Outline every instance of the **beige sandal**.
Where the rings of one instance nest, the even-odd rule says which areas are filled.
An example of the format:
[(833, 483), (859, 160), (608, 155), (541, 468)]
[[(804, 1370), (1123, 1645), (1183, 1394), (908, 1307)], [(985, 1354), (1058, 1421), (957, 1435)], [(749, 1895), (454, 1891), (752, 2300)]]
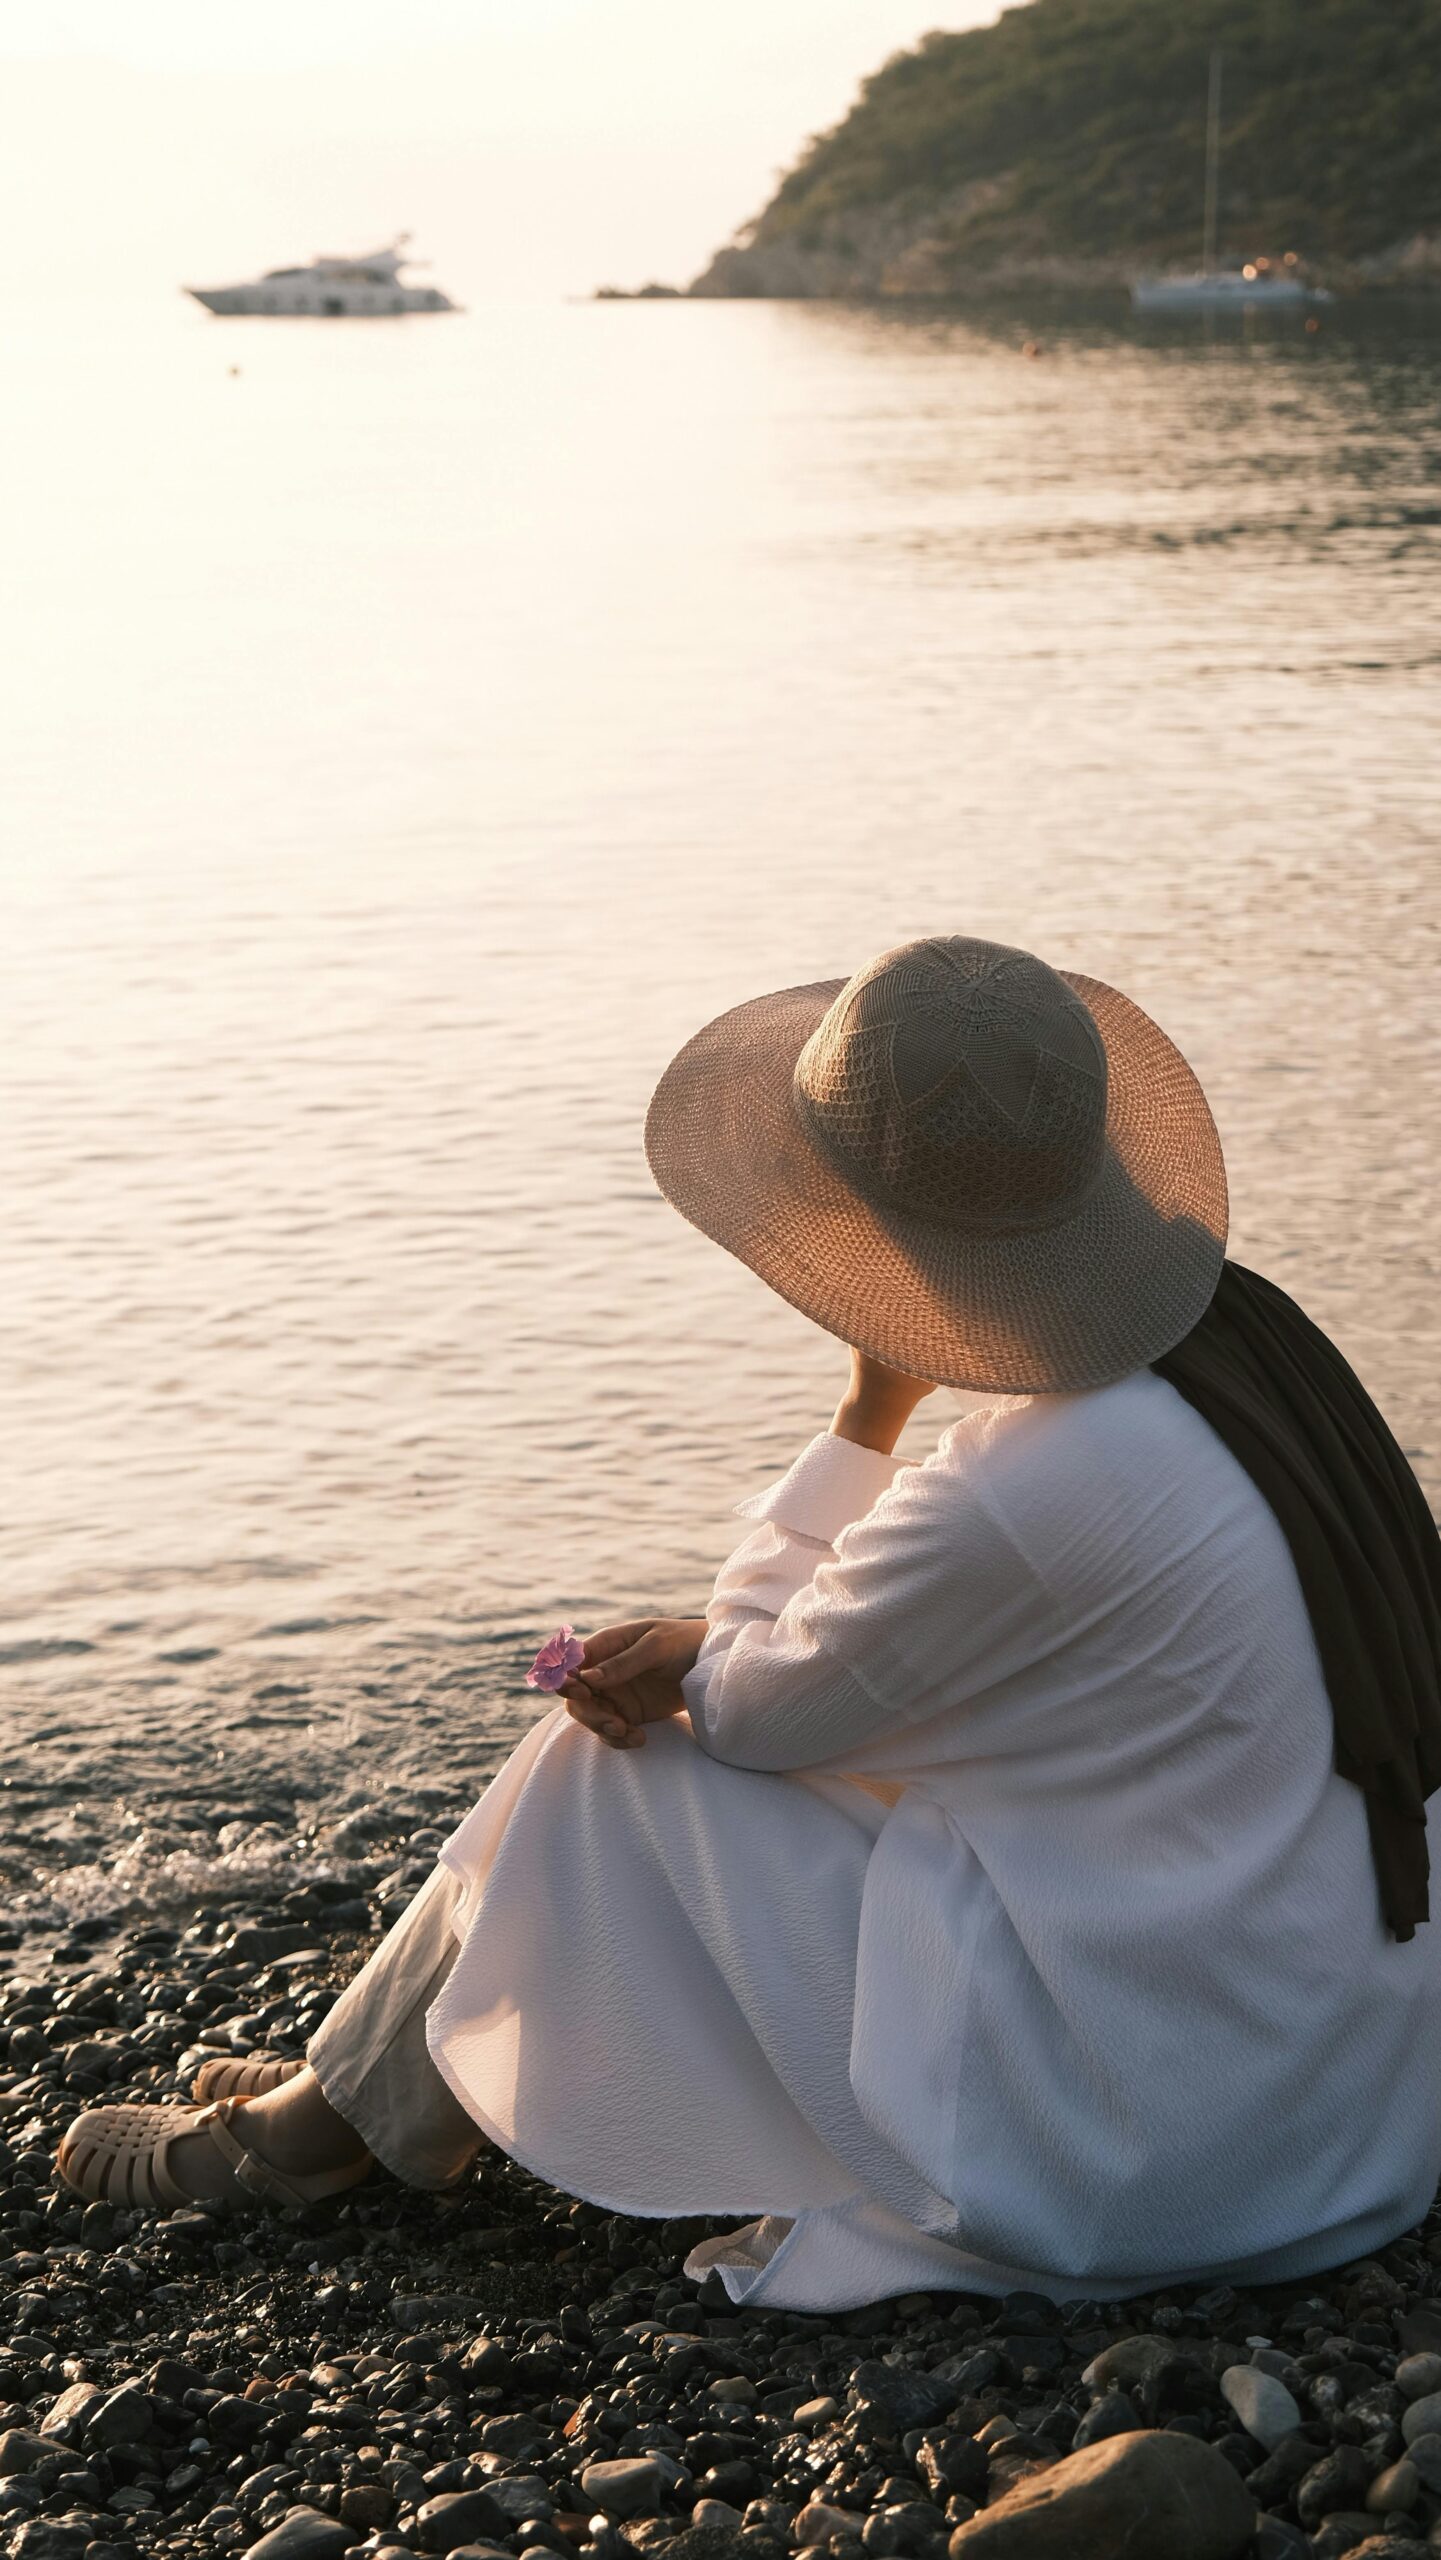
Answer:
[(234, 2097), (259, 2096), (292, 2079), (307, 2067), (303, 2057), (283, 2058), (267, 2055), (245, 2057), (219, 2056), (202, 2064), (192, 2083), (192, 2095), (198, 2104), (204, 2105)]
[(374, 2163), (368, 2151), (341, 2169), (287, 2179), (245, 2146), (232, 2128), (247, 2101), (237, 2096), (198, 2109), (173, 2106), (118, 2105), (88, 2110), (75, 2119), (62, 2138), (57, 2155), (59, 2175), (83, 2199), (151, 2210), (193, 2206), (200, 2200), (180, 2185), (168, 2167), (170, 2146), (177, 2138), (205, 2130), (230, 2168), (243, 2194), (232, 2201), (265, 2200), (297, 2210), (340, 2193), (364, 2180)]

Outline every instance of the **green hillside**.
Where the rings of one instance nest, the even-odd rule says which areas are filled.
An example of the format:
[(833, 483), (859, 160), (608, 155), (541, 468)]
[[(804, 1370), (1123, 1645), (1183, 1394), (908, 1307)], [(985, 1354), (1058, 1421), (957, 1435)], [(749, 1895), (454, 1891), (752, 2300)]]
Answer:
[(990, 273), (1116, 278), (1138, 266), (1198, 259), (1209, 51), (1222, 46), (1224, 93), (1220, 244), (1223, 258), (1295, 252), (1321, 270), (1351, 275), (1441, 275), (1441, 0), (1030, 0), (985, 29), (932, 35), (876, 72), (841, 125), (812, 140), (763, 213), (691, 288), (702, 293), (953, 292)]

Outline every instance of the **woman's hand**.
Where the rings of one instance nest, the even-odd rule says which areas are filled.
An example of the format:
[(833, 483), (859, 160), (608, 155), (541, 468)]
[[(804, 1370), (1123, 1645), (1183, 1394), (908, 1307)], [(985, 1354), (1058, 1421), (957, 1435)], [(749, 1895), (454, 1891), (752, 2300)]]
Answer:
[(934, 1383), (890, 1367), (855, 1348), (851, 1348), (851, 1380), (832, 1421), (831, 1434), (890, 1455), (917, 1404), (934, 1390)]
[(614, 1749), (634, 1748), (644, 1743), (644, 1725), (674, 1716), (685, 1707), (680, 1683), (695, 1664), (708, 1625), (704, 1619), (641, 1619), (606, 1628), (586, 1639), (581, 1669), (565, 1683), (560, 1693), (574, 1719)]

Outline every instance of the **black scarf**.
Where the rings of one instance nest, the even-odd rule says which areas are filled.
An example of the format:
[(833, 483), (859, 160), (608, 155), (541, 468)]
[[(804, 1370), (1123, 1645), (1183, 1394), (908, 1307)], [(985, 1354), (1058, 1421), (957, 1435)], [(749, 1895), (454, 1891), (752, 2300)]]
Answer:
[(1333, 1714), (1336, 1771), (1363, 1790), (1382, 1909), (1397, 1940), (1409, 1939), (1429, 1915), (1425, 1801), (1441, 1782), (1441, 1539), (1420, 1486), (1386, 1422), (1338, 1350), (1281, 1288), (1228, 1259), (1208, 1311), (1175, 1349), (1151, 1364), (1214, 1428), (1270, 1504), (1288, 1541), (1312, 1623)]

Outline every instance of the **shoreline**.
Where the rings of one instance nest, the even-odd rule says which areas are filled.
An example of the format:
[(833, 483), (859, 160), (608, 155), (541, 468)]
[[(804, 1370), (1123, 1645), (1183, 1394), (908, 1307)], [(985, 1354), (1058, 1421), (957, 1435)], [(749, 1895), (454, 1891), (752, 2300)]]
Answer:
[[(1111, 2453), (1186, 2436), (1214, 2480), (1243, 2478), (1267, 2521), (1256, 2560), (1333, 2560), (1384, 2522), (1364, 2497), (1406, 2449), (1401, 2426), (1424, 2356), (1441, 2375), (1441, 2215), (1350, 2271), (1241, 2295), (1224, 2286), (1106, 2306), (929, 2294), (834, 2315), (747, 2311), (680, 2276), (685, 2251), (717, 2224), (633, 2221), (559, 2196), (494, 2152), (456, 2195), (438, 2199), (375, 2180), (304, 2216), (140, 2213), (71, 2200), (51, 2180), (55, 2137), (84, 2104), (182, 2095), (202, 2052), (298, 2048), (431, 1863), (433, 1814), (418, 1807), (409, 1853), (395, 1840), (336, 1875), (323, 1862), (274, 1908), (249, 1903), (132, 1923), (103, 1948), (68, 1942), (60, 1962), (7, 1963), (0, 1999), (0, 2256), (6, 2281), (0, 2351), (0, 2545), (20, 2560), (209, 2560), (286, 2529), (265, 2560), (339, 2560), (342, 2552), (549, 2551), (600, 2560), (782, 2560), (803, 2535), (848, 2559), (945, 2560), (962, 2560), (988, 2506), (1091, 2442)], [(1394, 2483), (1414, 2551), (1441, 2516), (1441, 2468), (1422, 2445)], [(1286, 2425), (1248, 2435), (1218, 2377), (1258, 2353)]]

